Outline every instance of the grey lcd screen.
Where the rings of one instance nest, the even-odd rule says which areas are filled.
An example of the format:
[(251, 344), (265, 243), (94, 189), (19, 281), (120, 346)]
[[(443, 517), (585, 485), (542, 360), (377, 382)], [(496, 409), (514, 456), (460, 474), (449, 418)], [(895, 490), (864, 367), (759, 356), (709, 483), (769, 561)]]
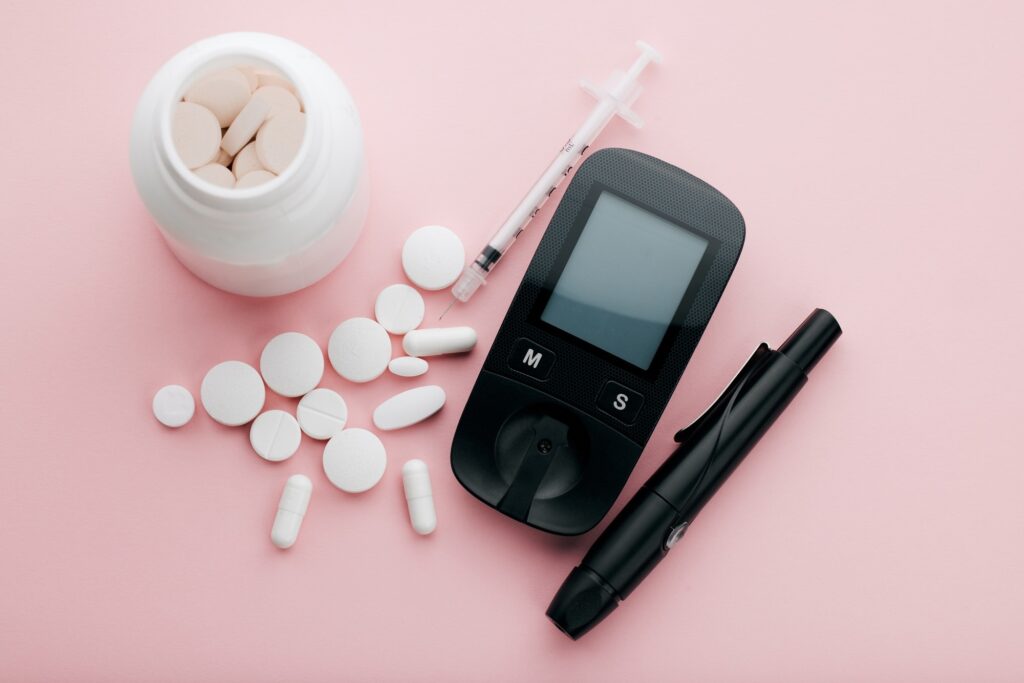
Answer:
[(602, 190), (540, 316), (541, 320), (644, 370), (649, 368), (709, 245), (707, 240), (608, 191)]

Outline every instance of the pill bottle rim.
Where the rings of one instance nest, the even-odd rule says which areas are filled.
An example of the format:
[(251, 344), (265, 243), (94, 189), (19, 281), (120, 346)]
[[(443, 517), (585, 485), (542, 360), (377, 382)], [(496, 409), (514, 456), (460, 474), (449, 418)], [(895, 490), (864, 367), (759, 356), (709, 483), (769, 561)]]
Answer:
[[(254, 200), (266, 199), (291, 183), (304, 165), (312, 147), (312, 131), (319, 122), (319, 107), (309, 98), (309, 89), (298, 72), (284, 59), (272, 52), (255, 47), (230, 46), (232, 47), (205, 54), (191, 65), (175, 90), (169, 94), (160, 118), (161, 146), (167, 161), (178, 178), (194, 196), (211, 199), (223, 208), (249, 208)], [(184, 94), (200, 77), (224, 68), (230, 68), (232, 64), (270, 68), (286, 77), (297, 90), (303, 110), (307, 117), (303, 140), (295, 157), (285, 171), (270, 181), (250, 188), (237, 189), (220, 187), (200, 177), (183, 162), (173, 142), (172, 130), (172, 114), (175, 105), (182, 100)]]

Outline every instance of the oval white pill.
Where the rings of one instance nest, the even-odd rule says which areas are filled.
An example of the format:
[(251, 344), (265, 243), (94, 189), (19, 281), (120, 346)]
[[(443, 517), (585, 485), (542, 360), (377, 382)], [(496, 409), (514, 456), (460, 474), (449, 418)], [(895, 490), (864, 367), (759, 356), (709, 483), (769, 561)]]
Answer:
[(456, 234), (446, 227), (438, 225), (428, 225), (420, 228), (413, 232), (403, 245), (402, 256), (403, 269), (410, 281), (425, 290), (441, 290), (451, 285), (458, 279), (465, 265), (465, 250), (462, 242)]
[(172, 140), (180, 158), (188, 168), (193, 169), (206, 165), (216, 158), (220, 144), (221, 136), (220, 125), (212, 112), (197, 104), (186, 102), (178, 102), (172, 115)]
[(300, 401), (297, 408), (298, 423), (301, 429), (307, 436), (319, 440), (327, 440), (344, 429), (347, 419), (347, 406), (343, 398), (335, 391), (324, 388), (317, 388), (305, 395)]
[(466, 352), (472, 349), (476, 344), (477, 336), (472, 327), (451, 327), (449, 328), (430, 328), (410, 331), (403, 339), (403, 348), (409, 356), (427, 356)]
[(353, 382), (368, 382), (378, 377), (387, 369), (392, 352), (391, 340), (386, 330), (374, 320), (359, 317), (346, 320), (336, 328), (329, 339), (328, 354), (332, 365), (339, 375)]
[(273, 462), (283, 461), (291, 457), (297, 450), (301, 441), (301, 434), (298, 423), (289, 413), (281, 410), (270, 410), (259, 415), (253, 422), (250, 428), (250, 442), (254, 451), (264, 459)]
[(238, 426), (248, 423), (261, 412), (265, 399), (265, 387), (260, 375), (252, 366), (240, 361), (226, 361), (213, 367), (204, 377), (201, 387), (201, 401), (206, 411), (216, 422), (229, 426)]
[(258, 88), (253, 94), (253, 98), (259, 98), (265, 101), (269, 106), (269, 111), (266, 118), (271, 118), (281, 113), (288, 111), (300, 112), (301, 108), (298, 99), (287, 89), (280, 86), (264, 86)]
[(194, 415), (195, 403), (193, 396), (186, 388), (180, 385), (168, 385), (159, 389), (153, 397), (152, 408), (154, 415), (159, 422), (167, 427), (178, 428), (188, 423)]
[(236, 178), (241, 178), (251, 172), (259, 170), (265, 170), (260, 163), (256, 154), (255, 146), (255, 142), (250, 142), (241, 149), (233, 159), (231, 169)]
[(212, 112), (217, 119), (220, 128), (228, 127), (250, 99), (251, 93), (246, 77), (236, 69), (232, 68), (219, 71), (204, 77), (191, 86), (184, 96), (185, 101), (203, 106)]
[(379, 405), (373, 413), (373, 422), (378, 429), (386, 431), (404, 428), (422, 421), (438, 412), (443, 406), (446, 400), (445, 392), (441, 387), (434, 385), (428, 385), (407, 390), (388, 399)]
[(295, 397), (302, 396), (313, 390), (320, 383), (324, 369), (324, 356), (318, 344), (307, 335), (296, 332), (287, 332), (278, 335), (271, 339), (264, 348), (260, 360), (260, 370), (267, 386), (280, 395), (287, 397)]
[(389, 369), (393, 374), (404, 377), (416, 377), (425, 374), (429, 368), (428, 362), (422, 358), (409, 356), (403, 356), (393, 359), (389, 364)]
[(254, 187), (270, 181), (277, 177), (275, 174), (264, 170), (255, 170), (238, 179), (235, 185), (235, 189), (241, 189)]
[(220, 187), (231, 188), (235, 186), (235, 177), (229, 169), (224, 166), (217, 163), (212, 163), (203, 166), (195, 170), (196, 175), (211, 183)]
[(331, 483), (341, 490), (351, 493), (358, 493), (368, 490), (378, 483), (386, 470), (387, 458), (383, 444), (372, 432), (358, 428), (350, 428), (340, 432), (330, 439), (324, 449), (323, 462), (324, 471)]
[(313, 487), (309, 478), (300, 474), (289, 476), (282, 492), (271, 533), (272, 544), (281, 549), (287, 549), (294, 545), (298, 537), (302, 522), (310, 501)]
[(296, 156), (301, 146), (305, 133), (305, 114), (300, 112), (288, 111), (279, 114), (268, 120), (259, 130), (256, 136), (256, 153), (262, 165), (269, 171), (279, 174), (284, 171)]
[(379, 293), (375, 303), (375, 316), (378, 322), (389, 332), (395, 334), (404, 334), (419, 326), (423, 319), (425, 311), (425, 305), (422, 296), (413, 288), (404, 284), (395, 284), (387, 287)]
[(256, 134), (260, 127), (268, 117), (271, 111), (271, 104), (266, 98), (258, 98), (254, 95), (231, 123), (224, 134), (221, 143), (221, 148), (232, 155), (237, 154)]
[(407, 503), (410, 519), (413, 528), (419, 535), (426, 535), (432, 533), (436, 528), (437, 520), (428, 468), (424, 461), (417, 459), (406, 461), (402, 469), (403, 486)]

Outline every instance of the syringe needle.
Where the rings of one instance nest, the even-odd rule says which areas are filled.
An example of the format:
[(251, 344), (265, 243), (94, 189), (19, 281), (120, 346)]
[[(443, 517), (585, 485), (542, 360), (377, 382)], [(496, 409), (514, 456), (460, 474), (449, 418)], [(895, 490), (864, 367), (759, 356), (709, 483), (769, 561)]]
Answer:
[(457, 299), (453, 296), (452, 300), (449, 304), (439, 316), (438, 318), (439, 322), (451, 309), (454, 305), (456, 303)]

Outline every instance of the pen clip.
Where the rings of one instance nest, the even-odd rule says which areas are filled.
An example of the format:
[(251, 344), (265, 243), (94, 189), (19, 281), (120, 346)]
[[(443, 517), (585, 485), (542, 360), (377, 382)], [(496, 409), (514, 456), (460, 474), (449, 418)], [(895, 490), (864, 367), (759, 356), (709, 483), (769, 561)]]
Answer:
[(747, 377), (758, 368), (771, 352), (770, 348), (767, 343), (762, 342), (719, 397), (697, 418), (689, 425), (681, 429), (676, 433), (674, 438), (677, 443), (682, 443), (706, 421), (714, 415), (729, 402), (732, 396), (742, 385)]

